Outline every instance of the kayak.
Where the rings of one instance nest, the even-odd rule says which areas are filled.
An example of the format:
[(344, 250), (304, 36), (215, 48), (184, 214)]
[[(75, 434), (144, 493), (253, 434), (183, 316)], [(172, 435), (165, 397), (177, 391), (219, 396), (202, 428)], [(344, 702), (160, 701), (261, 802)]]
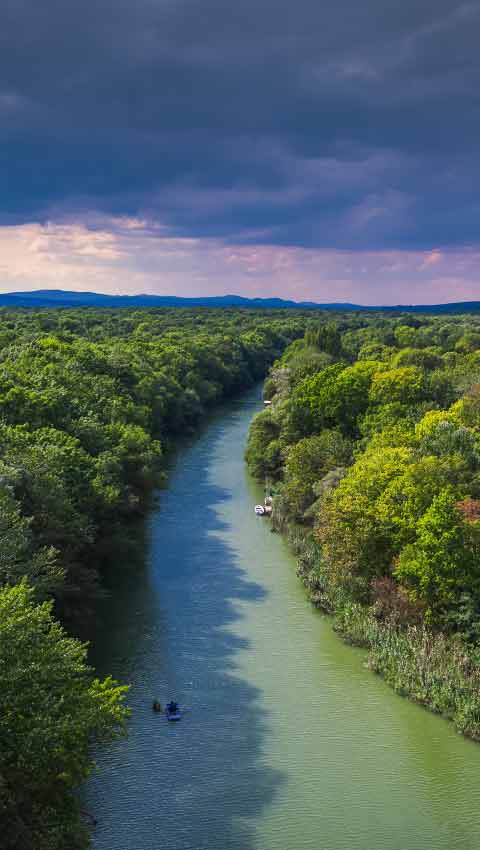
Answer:
[(171, 700), (166, 706), (165, 709), (165, 713), (167, 720), (172, 721), (179, 721), (182, 715), (179, 704), (175, 701)]
[(168, 721), (172, 721), (172, 722), (181, 720), (182, 715), (181, 711), (178, 707), (175, 711), (171, 711), (167, 709), (165, 711), (166, 716)]

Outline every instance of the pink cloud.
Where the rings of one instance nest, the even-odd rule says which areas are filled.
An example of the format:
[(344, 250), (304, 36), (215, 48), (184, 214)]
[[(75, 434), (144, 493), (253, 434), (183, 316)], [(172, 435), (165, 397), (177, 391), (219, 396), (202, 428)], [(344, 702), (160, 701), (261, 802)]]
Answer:
[(439, 249), (435, 249), (426, 254), (426, 255), (422, 262), (420, 269), (426, 269), (431, 266), (436, 265), (442, 261), (443, 256)]
[(35, 223), (0, 228), (0, 287), (2, 291), (60, 288), (118, 293), (143, 292), (189, 296), (236, 293), (251, 297), (277, 296), (297, 300), (314, 300), (319, 302), (350, 301), (366, 304), (427, 303), (480, 299), (480, 250), (468, 249), (453, 251), (352, 251), (313, 249), (265, 244), (230, 244), (219, 239), (178, 237), (163, 225), (135, 218), (103, 218), (92, 216), (81, 222), (39, 224)]

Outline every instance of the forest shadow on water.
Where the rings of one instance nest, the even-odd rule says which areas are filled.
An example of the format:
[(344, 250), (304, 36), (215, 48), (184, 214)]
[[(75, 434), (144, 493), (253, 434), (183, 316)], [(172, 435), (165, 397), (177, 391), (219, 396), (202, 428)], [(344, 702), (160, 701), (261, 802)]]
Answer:
[[(94, 850), (204, 850), (252, 850), (256, 846), (254, 824), (285, 781), (285, 775), (269, 767), (263, 756), (269, 731), (269, 718), (261, 703), (261, 691), (242, 678), (237, 665), (238, 655), (252, 648), (248, 639), (234, 633), (245, 605), (261, 605), (268, 591), (260, 584), (247, 579), (222, 509), (232, 500), (233, 490), (218, 485), (218, 466), (230, 452), (226, 441), (232, 440), (231, 452), (240, 453), (235, 443), (237, 407), (233, 405), (230, 413), (212, 421), (196, 442), (179, 453), (166, 490), (162, 491), (158, 509), (152, 514), (148, 527), (149, 544), (145, 569), (121, 571), (108, 601), (102, 605), (103, 619), (95, 633), (91, 659), (101, 674), (108, 672), (132, 685), (128, 700), (133, 711), (127, 740), (117, 742), (98, 753), (98, 770), (87, 785), (85, 795), (89, 809), (99, 821), (93, 837)], [(152, 700), (157, 697), (163, 702), (176, 698), (188, 709), (180, 724), (171, 724), (151, 711)]]

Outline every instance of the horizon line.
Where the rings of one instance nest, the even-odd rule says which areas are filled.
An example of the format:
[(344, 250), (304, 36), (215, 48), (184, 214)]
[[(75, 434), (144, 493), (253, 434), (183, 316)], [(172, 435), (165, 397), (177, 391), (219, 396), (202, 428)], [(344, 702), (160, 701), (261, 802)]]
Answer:
[(238, 293), (229, 292), (222, 294), (206, 295), (202, 294), (196, 295), (183, 295), (148, 292), (126, 293), (118, 292), (114, 293), (95, 290), (84, 290), (53, 288), (46, 289), (12, 290), (0, 290), (0, 296), (10, 296), (27, 297), (31, 295), (62, 294), (84, 296), (98, 296), (108, 298), (123, 298), (130, 299), (139, 298), (174, 299), (190, 301), (199, 300), (215, 300), (235, 298), (250, 302), (255, 301), (278, 301), (298, 305), (312, 305), (320, 307), (325, 306), (340, 306), (359, 307), (364, 309), (381, 308), (381, 309), (444, 306), (448, 306), (460, 304), (480, 304), (480, 299), (474, 300), (420, 302), (401, 303), (397, 302), (391, 303), (374, 303), (368, 304), (350, 301), (321, 301), (309, 300), (297, 301), (291, 298), (285, 298), (279, 295), (263, 296), (245, 296)]

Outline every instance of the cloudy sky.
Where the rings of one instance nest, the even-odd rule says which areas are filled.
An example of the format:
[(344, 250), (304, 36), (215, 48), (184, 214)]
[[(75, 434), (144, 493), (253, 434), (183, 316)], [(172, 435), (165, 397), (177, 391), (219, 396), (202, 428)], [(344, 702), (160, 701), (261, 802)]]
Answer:
[(416, 303), (480, 299), (480, 2), (428, 0), (186, 0), (3, 0), (0, 12), (0, 286), (3, 291), (45, 287), (187, 295), (224, 293), (366, 303)]

